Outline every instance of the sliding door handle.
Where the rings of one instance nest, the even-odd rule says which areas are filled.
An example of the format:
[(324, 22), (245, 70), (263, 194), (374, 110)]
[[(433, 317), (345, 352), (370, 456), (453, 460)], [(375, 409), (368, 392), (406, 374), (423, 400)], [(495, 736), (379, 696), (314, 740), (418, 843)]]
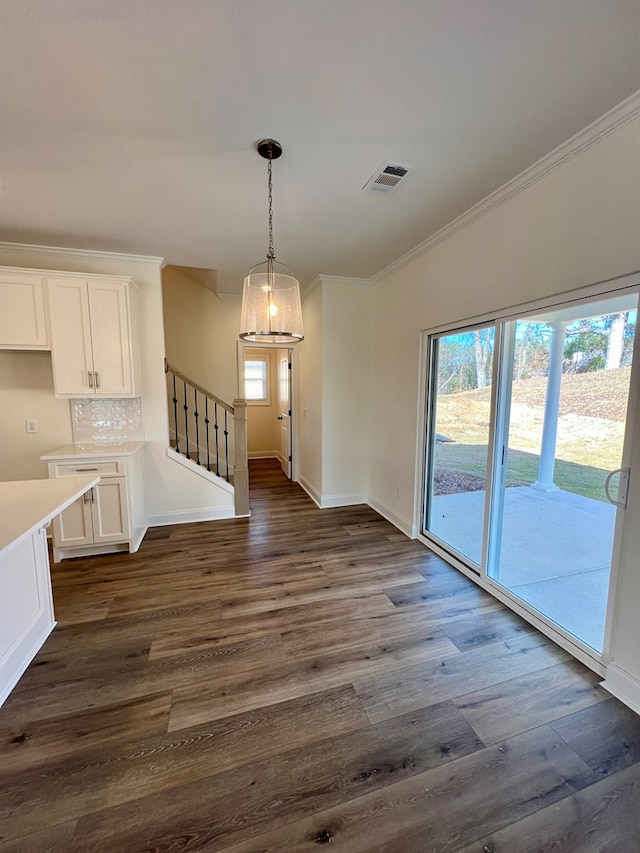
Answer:
[[(626, 508), (630, 476), (630, 468), (621, 468), (613, 470), (609, 473), (605, 481), (604, 488), (607, 499), (610, 503), (620, 508)], [(610, 485), (613, 477), (619, 474), (619, 479), (617, 495), (617, 500), (612, 497), (610, 491)]]

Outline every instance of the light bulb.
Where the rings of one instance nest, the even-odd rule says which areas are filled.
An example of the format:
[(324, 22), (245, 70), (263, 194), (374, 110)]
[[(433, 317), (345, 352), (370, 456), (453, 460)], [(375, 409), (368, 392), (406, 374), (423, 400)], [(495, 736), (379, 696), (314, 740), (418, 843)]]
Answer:
[(278, 312), (278, 308), (276, 304), (274, 303), (270, 303), (269, 305), (268, 312), (270, 317), (274, 317), (277, 313)]

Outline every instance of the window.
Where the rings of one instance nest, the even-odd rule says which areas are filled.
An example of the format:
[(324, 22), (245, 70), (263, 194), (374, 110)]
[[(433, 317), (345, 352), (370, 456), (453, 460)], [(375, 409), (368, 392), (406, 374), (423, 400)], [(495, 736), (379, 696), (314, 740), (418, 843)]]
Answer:
[(244, 361), (245, 370), (245, 396), (248, 401), (267, 403), (269, 398), (267, 356), (253, 356), (249, 358)]

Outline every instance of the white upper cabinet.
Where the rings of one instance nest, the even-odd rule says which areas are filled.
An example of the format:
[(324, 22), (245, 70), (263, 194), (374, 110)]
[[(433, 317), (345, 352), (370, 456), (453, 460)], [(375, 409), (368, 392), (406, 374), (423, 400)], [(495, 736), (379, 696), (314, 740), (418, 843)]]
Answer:
[(48, 296), (50, 317), (51, 343), (55, 394), (62, 397), (140, 397), (139, 368), (133, 328), (136, 292), (133, 284), (129, 280), (56, 275), (48, 278)]
[(45, 350), (49, 348), (46, 322), (44, 290), (44, 277), (38, 274), (9, 269), (0, 270), (0, 349), (24, 349)]

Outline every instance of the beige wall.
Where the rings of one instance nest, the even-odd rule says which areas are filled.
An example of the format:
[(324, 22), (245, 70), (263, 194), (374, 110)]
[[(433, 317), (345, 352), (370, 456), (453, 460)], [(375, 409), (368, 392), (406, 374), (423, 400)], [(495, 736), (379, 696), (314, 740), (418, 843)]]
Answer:
[(321, 506), (335, 506), (366, 501), (369, 454), (368, 419), (370, 392), (371, 311), (370, 306), (371, 286), (361, 280), (321, 276), (304, 298), (303, 307), (305, 339), (300, 346), (301, 370), (300, 388), (302, 413), (301, 428), (301, 444), (302, 452), (301, 481)]
[(185, 374), (220, 398), (231, 404), (238, 395), (237, 343), (240, 323), (241, 298), (220, 298), (214, 293), (188, 277), (174, 267), (169, 266), (162, 270), (162, 281), (165, 339), (167, 359)]
[[(54, 398), (51, 352), (29, 351), (0, 351), (0, 481), (47, 478), (47, 465), (39, 460), (40, 455), (72, 441), (72, 432), (69, 400)], [(38, 434), (26, 434), (25, 423), (27, 419), (36, 420), (38, 424)]]
[(277, 383), (278, 379), (278, 350), (244, 348), (245, 359), (257, 355), (264, 356), (267, 360), (270, 394), (270, 400), (269, 405), (247, 402), (248, 452), (250, 457), (273, 457), (279, 455), (280, 441), (280, 422), (276, 419), (280, 413), (278, 403)]
[(369, 456), (368, 416), (372, 390), (370, 386), (371, 326), (370, 300), (371, 286), (358, 280), (323, 279), (324, 294), (323, 423), (323, 496), (325, 501), (346, 502), (366, 502)]
[(0, 264), (19, 267), (129, 276), (141, 285), (139, 337), (142, 367), (143, 398), (142, 402), (145, 439), (145, 489), (147, 514), (153, 524), (202, 517), (226, 517), (233, 514), (233, 496), (184, 468), (167, 457), (168, 435), (168, 416), (165, 387), (162, 288), (159, 262), (107, 254), (66, 251), (36, 247), (15, 248), (9, 244), (0, 244)]
[[(636, 117), (442, 243), (376, 282), (374, 292), (372, 377), (374, 385), (370, 423), (372, 465), (369, 472), (369, 500), (410, 530), (417, 510), (414, 492), (417, 465), (416, 446), (423, 419), (419, 411), (420, 355), (421, 330), (544, 297), (640, 270), (640, 120)], [(615, 664), (640, 679), (640, 631), (637, 626), (637, 614), (640, 610), (640, 477), (633, 477), (624, 528), (618, 608), (613, 645)], [(640, 472), (640, 413), (636, 420), (634, 466)], [(637, 684), (637, 704), (640, 709), (640, 680)]]
[(299, 479), (318, 501), (322, 494), (322, 475), (323, 387), (323, 289), (319, 282), (314, 287), (304, 295), (302, 304), (305, 339), (298, 345), (300, 411), (299, 426)]

